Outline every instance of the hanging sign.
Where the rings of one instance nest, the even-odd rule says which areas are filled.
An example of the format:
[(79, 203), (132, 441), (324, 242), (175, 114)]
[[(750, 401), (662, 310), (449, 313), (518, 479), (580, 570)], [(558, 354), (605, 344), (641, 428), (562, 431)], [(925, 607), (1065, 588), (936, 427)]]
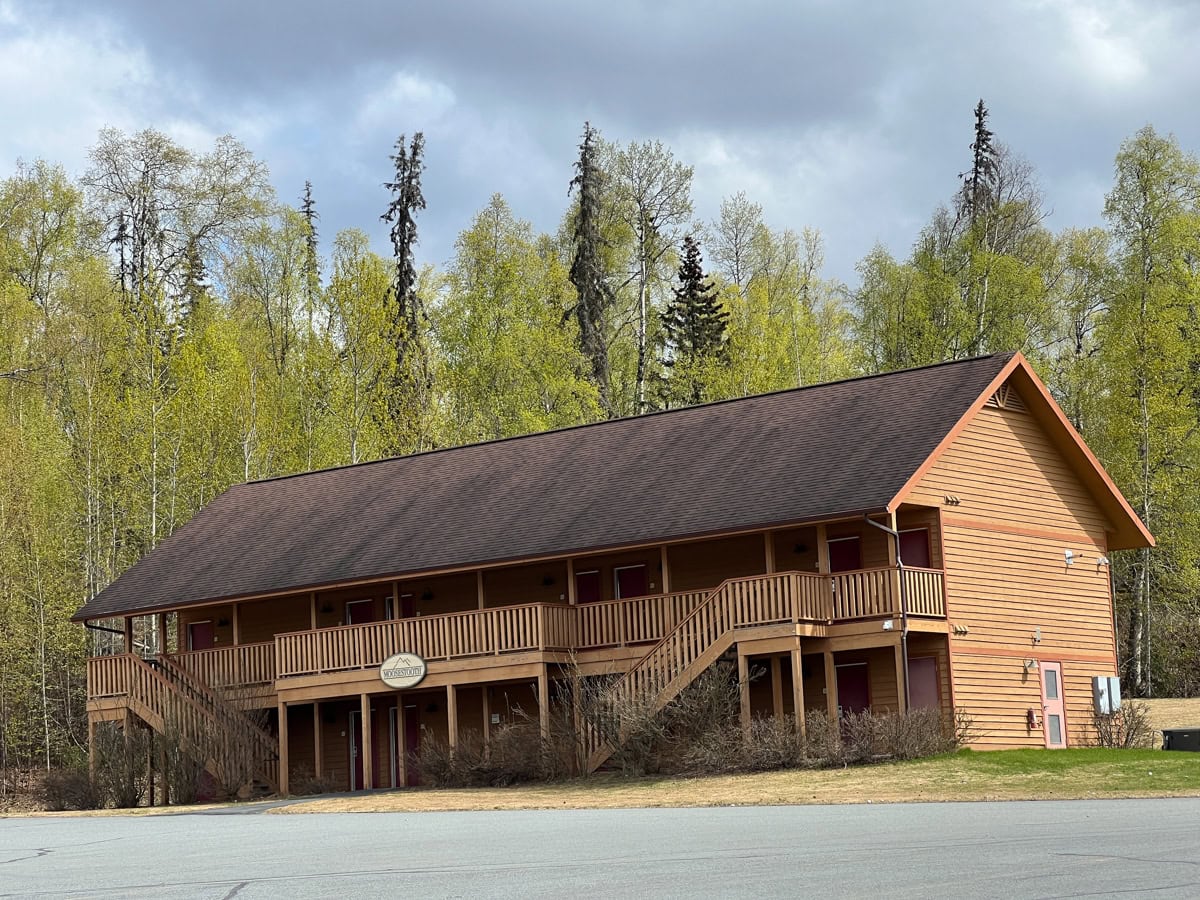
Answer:
[(427, 673), (427, 665), (425, 660), (417, 654), (411, 653), (399, 653), (391, 656), (383, 662), (380, 668), (380, 676), (383, 682), (390, 687), (397, 689), (405, 689), (417, 686), (425, 677)]

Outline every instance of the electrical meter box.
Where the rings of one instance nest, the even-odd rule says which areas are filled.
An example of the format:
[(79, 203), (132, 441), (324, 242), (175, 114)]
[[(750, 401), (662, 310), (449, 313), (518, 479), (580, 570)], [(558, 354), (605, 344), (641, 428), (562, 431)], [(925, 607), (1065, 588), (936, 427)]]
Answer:
[(1107, 715), (1115, 712), (1121, 708), (1120, 678), (1113, 676), (1098, 676), (1093, 678), (1093, 691), (1095, 710), (1098, 714)]

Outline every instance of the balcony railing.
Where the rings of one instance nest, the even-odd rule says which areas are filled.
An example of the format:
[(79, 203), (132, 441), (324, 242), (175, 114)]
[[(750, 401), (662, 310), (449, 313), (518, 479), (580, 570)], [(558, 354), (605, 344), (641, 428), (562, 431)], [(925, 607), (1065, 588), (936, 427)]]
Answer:
[[(399, 649), (413, 652), (432, 662), (526, 651), (564, 651), (653, 644), (665, 637), (712, 593), (708, 590), (578, 605), (532, 604), (282, 634), (276, 637), (277, 678), (374, 668)], [(746, 611), (745, 621), (828, 623), (900, 615), (900, 583), (903, 576), (908, 613), (913, 616), (944, 617), (943, 574), (938, 570), (881, 568), (832, 574), (797, 573), (763, 576), (763, 591), (746, 592), (745, 604), (755, 603), (755, 609)]]
[(171, 660), (212, 688), (229, 688), (253, 686), (273, 683), (276, 677), (275, 652), (275, 642), (271, 641), (171, 654)]

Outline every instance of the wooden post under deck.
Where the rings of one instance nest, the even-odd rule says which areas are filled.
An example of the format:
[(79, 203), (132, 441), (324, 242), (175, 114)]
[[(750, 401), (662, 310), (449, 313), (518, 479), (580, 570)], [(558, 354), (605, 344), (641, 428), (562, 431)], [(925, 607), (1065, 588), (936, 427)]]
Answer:
[(362, 761), (363, 783), (360, 787), (368, 790), (374, 788), (373, 758), (373, 740), (370, 695), (364, 692), (360, 697), (360, 718), (361, 738), (359, 751)]
[(397, 694), (397, 726), (398, 734), (397, 738), (398, 752), (398, 787), (408, 787), (408, 757), (409, 749), (406, 745), (406, 739), (407, 731), (406, 727), (404, 698), (403, 694)]
[(744, 733), (748, 736), (751, 725), (751, 713), (748, 658), (742, 651), (739, 644), (737, 654), (740, 701), (740, 723)]
[(550, 703), (548, 674), (544, 664), (538, 676), (539, 727), (542, 739), (548, 739), (550, 734)]
[(452, 752), (456, 748), (458, 740), (458, 722), (457, 689), (454, 684), (447, 684), (446, 688), (447, 696), (448, 745)]
[(320, 703), (319, 701), (314, 701), (313, 708), (314, 732), (314, 775), (318, 779), (322, 778), (324, 773), (323, 766), (323, 748)]
[(278, 790), (281, 795), (287, 796), (290, 788), (289, 781), (289, 753), (287, 707), (286, 702), (280, 701), (277, 708), (278, 712), (279, 778)]
[(902, 714), (907, 712), (906, 696), (904, 680), (905, 676), (905, 670), (902, 644), (898, 639), (894, 645), (896, 673), (897, 695), (897, 708)]
[(89, 713), (88, 720), (88, 758), (89, 772), (94, 781), (96, 774), (96, 754), (95, 750), (96, 742), (95, 738), (96, 728), (96, 723)]
[(781, 662), (781, 656), (773, 655), (770, 660), (770, 672), (772, 683), (773, 716), (781, 719), (784, 713), (783, 702), (783, 692)]
[(790, 651), (791, 655), (792, 680), (794, 711), (797, 731), (803, 738), (806, 733), (802, 657), (801, 649), (797, 648)]
[(827, 706), (827, 712), (831, 726), (838, 722), (838, 703), (836, 679), (836, 669), (833, 652), (826, 650), (824, 654), (824, 660)]

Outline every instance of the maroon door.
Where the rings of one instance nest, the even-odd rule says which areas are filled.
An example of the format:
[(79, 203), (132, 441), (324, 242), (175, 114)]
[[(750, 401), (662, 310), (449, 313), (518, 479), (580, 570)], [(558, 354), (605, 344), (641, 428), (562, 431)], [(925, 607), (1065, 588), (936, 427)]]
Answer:
[(211, 649), (215, 643), (214, 625), (212, 621), (190, 623), (188, 627), (188, 650), (204, 650)]
[(936, 709), (940, 707), (937, 666), (935, 657), (910, 658), (908, 665), (909, 695), (911, 709), (921, 709), (925, 708)]
[[(401, 752), (407, 754), (415, 754), (419, 748), (421, 732), (420, 728), (419, 707), (415, 705), (406, 705), (404, 707), (404, 725), (403, 748)], [(406, 767), (406, 785), (410, 787), (418, 786), (420, 782), (419, 776), (415, 766), (410, 763)]]
[(615, 589), (617, 599), (623, 599), (646, 596), (648, 584), (645, 565), (618, 567), (615, 571)]
[(841, 572), (861, 569), (861, 540), (857, 537), (846, 538), (828, 541), (830, 572)]
[(900, 551), (902, 564), (907, 567), (924, 568), (931, 568), (931, 560), (929, 534), (929, 530), (924, 528), (904, 531), (900, 532)]
[(576, 572), (576, 603), (584, 603), (597, 602), (601, 600), (601, 576), (599, 570)]
[(416, 616), (415, 597), (413, 594), (400, 594), (400, 612), (401, 618), (411, 618)]
[(837, 698), (840, 718), (849, 713), (860, 713), (870, 707), (867, 663), (839, 665), (836, 668), (836, 676)]
[(346, 624), (364, 624), (376, 621), (375, 608), (376, 604), (373, 599), (350, 601), (346, 603)]

